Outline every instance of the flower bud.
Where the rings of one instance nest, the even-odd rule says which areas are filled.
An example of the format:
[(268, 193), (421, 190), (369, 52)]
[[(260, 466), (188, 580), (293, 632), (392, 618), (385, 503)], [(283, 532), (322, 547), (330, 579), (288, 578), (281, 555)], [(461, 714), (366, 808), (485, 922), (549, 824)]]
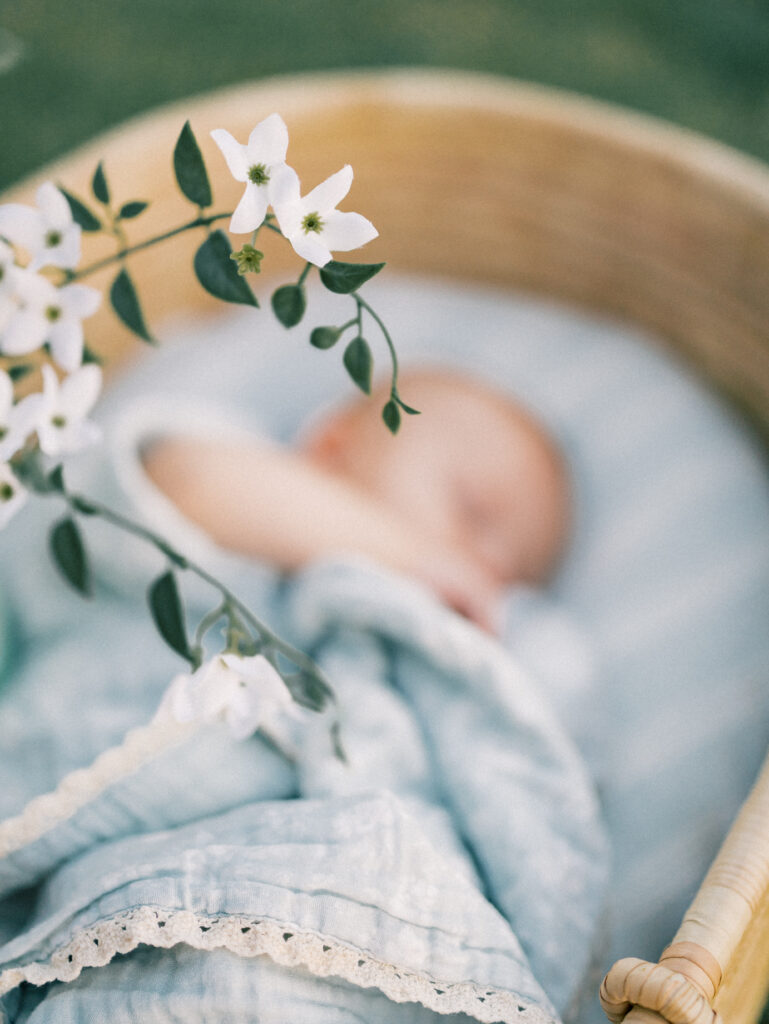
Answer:
[(245, 275), (250, 272), (259, 273), (261, 262), (264, 256), (263, 252), (259, 251), (252, 244), (244, 244), (240, 250), (231, 254), (230, 258), (237, 263), (238, 273), (241, 275)]

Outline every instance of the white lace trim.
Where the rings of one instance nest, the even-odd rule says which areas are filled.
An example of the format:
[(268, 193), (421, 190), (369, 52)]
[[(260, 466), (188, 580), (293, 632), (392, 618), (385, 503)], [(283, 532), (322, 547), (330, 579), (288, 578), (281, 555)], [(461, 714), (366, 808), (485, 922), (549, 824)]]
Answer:
[(540, 1006), (509, 992), (482, 987), (472, 982), (445, 983), (418, 972), (383, 962), (365, 952), (341, 944), (335, 940), (270, 920), (237, 916), (205, 916), (186, 911), (164, 911), (146, 906), (127, 911), (82, 930), (70, 942), (56, 950), (48, 959), (8, 969), (0, 974), (0, 996), (25, 982), (40, 986), (53, 981), (69, 982), (78, 977), (84, 967), (106, 966), (116, 954), (126, 954), (141, 944), (167, 949), (181, 942), (201, 950), (225, 949), (240, 956), (249, 957), (265, 954), (281, 966), (303, 966), (319, 977), (334, 975), (360, 987), (376, 987), (394, 1002), (417, 1002), (439, 1014), (464, 1013), (485, 1024), (553, 1024), (554, 1018)]
[(45, 833), (73, 815), (111, 785), (133, 772), (165, 751), (193, 735), (200, 727), (199, 723), (180, 723), (171, 719), (151, 723), (129, 731), (120, 745), (108, 749), (98, 756), (88, 767), (71, 772), (64, 777), (55, 790), (41, 795), (30, 801), (19, 815), (0, 822), (0, 857), (4, 857), (42, 837)]

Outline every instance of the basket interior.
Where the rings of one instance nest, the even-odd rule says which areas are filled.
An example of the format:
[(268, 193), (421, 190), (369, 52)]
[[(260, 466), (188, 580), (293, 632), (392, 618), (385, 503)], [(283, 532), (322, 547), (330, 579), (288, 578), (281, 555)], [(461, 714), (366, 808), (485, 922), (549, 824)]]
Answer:
[[(225, 125), (237, 138), (245, 138), (256, 121), (278, 109), (290, 128), (289, 158), (308, 188), (349, 161), (357, 174), (348, 203), (380, 227), (381, 237), (356, 258), (387, 259), (393, 268), (516, 287), (623, 317), (649, 328), (679, 350), (767, 432), (769, 421), (769, 171), (720, 145), (635, 115), (548, 90), (463, 73), (399, 71), (296, 77), (246, 85), (150, 113), (104, 136), (14, 189), (5, 199), (30, 200), (36, 183), (49, 177), (86, 196), (95, 164), (103, 158), (116, 194), (153, 201), (134, 238), (177, 224), (193, 212), (175, 189), (169, 155), (181, 125), (189, 116), (214, 175), (217, 205), (236, 203), (239, 193), (207, 133)], [(198, 238), (185, 238), (136, 256), (132, 263), (150, 319), (210, 305), (188, 268)], [(133, 345), (105, 308), (90, 324), (96, 348), (120, 355)], [(88, 237), (85, 259), (110, 251), (107, 239)], [(288, 255), (277, 244), (267, 252), (272, 270), (288, 266)]]

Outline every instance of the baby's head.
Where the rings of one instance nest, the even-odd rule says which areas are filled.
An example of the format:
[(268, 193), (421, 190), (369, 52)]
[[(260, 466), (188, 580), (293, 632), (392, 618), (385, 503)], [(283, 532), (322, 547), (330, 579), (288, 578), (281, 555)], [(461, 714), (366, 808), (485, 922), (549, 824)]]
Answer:
[(361, 488), (418, 528), (463, 553), (501, 584), (544, 581), (554, 569), (565, 545), (569, 524), (569, 488), (564, 462), (555, 444), (540, 424), (508, 397), (484, 383), (455, 372), (439, 370), (413, 370), (400, 374), (399, 389), (408, 403), (421, 410), (421, 416), (406, 416), (397, 437), (393, 437), (381, 421), (380, 410), (390, 391), (387, 387), (370, 399), (360, 398), (319, 422), (305, 444), (306, 453), (321, 466)]

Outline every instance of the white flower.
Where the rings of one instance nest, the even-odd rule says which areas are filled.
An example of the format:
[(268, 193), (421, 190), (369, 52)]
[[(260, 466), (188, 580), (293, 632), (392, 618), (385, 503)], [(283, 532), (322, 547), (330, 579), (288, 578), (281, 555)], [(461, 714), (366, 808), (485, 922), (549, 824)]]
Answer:
[(35, 270), (50, 265), (68, 268), (74, 268), (80, 260), (81, 228), (74, 222), (68, 202), (59, 189), (51, 182), (44, 182), (36, 192), (37, 209), (22, 204), (12, 203), (0, 205), (0, 235), (26, 249), (31, 257), (28, 269)]
[(2, 529), (27, 501), (28, 493), (15, 477), (8, 465), (0, 463), (0, 529)]
[(234, 233), (251, 233), (263, 223), (271, 197), (271, 187), (275, 172), (285, 164), (288, 141), (287, 128), (281, 117), (276, 112), (255, 126), (246, 145), (239, 144), (230, 133), (222, 128), (211, 132), (212, 137), (224, 156), (230, 171), (237, 181), (246, 182), (246, 189), (231, 219), (230, 230)]
[(300, 183), (295, 171), (287, 166), (276, 172), (271, 193), (272, 201), (281, 231), (302, 258), (320, 267), (330, 261), (332, 249), (346, 251), (363, 245), (377, 236), (378, 232), (366, 218), (357, 213), (336, 211), (335, 207), (348, 194), (353, 178), (351, 165), (346, 165), (308, 193), (304, 198), (300, 198)]
[(14, 250), (0, 239), (0, 333), (19, 306), (16, 294), (19, 276), (25, 274), (24, 270), (16, 265)]
[(86, 418), (95, 403), (101, 389), (102, 375), (99, 367), (92, 364), (82, 366), (60, 383), (54, 370), (47, 364), (42, 367), (44, 387), (37, 429), (40, 448), (46, 454), (54, 457), (79, 451), (100, 439), (101, 432), (98, 426)]
[(58, 288), (42, 275), (16, 268), (13, 299), (16, 307), (7, 314), (4, 323), (0, 323), (0, 353), (13, 356), (23, 355), (36, 350), (47, 342), (50, 346), (53, 359), (66, 371), (74, 371), (81, 364), (84, 341), (82, 320), (95, 312), (101, 301), (101, 294), (98, 290), (82, 284), (70, 284)]
[(23, 447), (30, 434), (36, 429), (44, 397), (40, 394), (31, 394), (14, 405), (14, 395), (13, 382), (7, 373), (0, 370), (0, 464), (7, 462)]
[(175, 677), (165, 694), (156, 716), (158, 720), (170, 717), (182, 722), (193, 721), (211, 722), (223, 719), (236, 739), (246, 739), (260, 727), (276, 722), (283, 714), (296, 715), (298, 711), (289, 691), (279, 674), (264, 656), (241, 657), (233, 654), (224, 654), (214, 658), (204, 664), (191, 675), (182, 674)]
[(14, 250), (0, 239), (0, 298), (12, 293), (14, 288), (14, 276), (16, 271)]

